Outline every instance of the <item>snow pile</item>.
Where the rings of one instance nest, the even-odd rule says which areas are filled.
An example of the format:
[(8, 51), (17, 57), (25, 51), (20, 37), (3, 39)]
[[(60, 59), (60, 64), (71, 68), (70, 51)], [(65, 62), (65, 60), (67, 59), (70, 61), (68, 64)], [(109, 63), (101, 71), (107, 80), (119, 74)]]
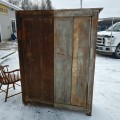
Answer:
[[(120, 60), (104, 56), (97, 55), (96, 61), (95, 74), (94, 90), (93, 105), (93, 113), (91, 117), (85, 115), (85, 113), (81, 112), (76, 112), (67, 110), (63, 110), (59, 109), (46, 107), (34, 105), (29, 105), (25, 106), (22, 102), (22, 95), (20, 94), (11, 98), (9, 98), (7, 102), (4, 102), (5, 93), (0, 93), (0, 120), (120, 120)], [(14, 69), (19, 68), (18, 52), (15, 52), (15, 53), (11, 55), (0, 61), (0, 64), (5, 65), (10, 65), (10, 69)], [(11, 95), (13, 92), (17, 92), (21, 89), (16, 86), (16, 90), (11, 89), (10, 93)], [(0, 56), (1, 56), (6, 53), (5, 52), (1, 50), (0, 51)], [(8, 51), (11, 52), (12, 50)]]

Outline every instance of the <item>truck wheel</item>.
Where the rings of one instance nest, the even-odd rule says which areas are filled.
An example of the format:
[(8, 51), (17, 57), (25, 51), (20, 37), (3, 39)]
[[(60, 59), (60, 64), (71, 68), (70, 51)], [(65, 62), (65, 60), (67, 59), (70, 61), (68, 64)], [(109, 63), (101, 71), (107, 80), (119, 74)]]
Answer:
[(116, 47), (115, 56), (116, 58), (120, 59), (120, 44)]

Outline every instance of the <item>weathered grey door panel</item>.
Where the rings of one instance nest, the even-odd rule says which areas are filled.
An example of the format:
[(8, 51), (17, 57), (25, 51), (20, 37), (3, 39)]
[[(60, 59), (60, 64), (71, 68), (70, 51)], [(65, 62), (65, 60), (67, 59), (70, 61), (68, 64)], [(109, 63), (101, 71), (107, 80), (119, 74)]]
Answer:
[(54, 27), (55, 31), (54, 36), (55, 34), (54, 43), (55, 52), (54, 55), (55, 55), (54, 60), (54, 80), (55, 98), (55, 102), (57, 103), (70, 104), (71, 90), (71, 79), (72, 73), (71, 75), (72, 63), (72, 50), (73, 32), (73, 19), (65, 18), (59, 18), (61, 19), (56, 18), (55, 21), (55, 25)]
[(87, 85), (89, 77), (88, 75), (89, 69), (89, 62), (90, 50), (89, 52), (90, 46), (90, 38), (91, 22), (91, 18), (89, 17), (82, 17), (78, 18), (75, 18), (74, 21), (74, 36), (73, 51), (73, 55), (72, 78), (72, 89), (71, 104), (74, 105), (81, 106), (85, 107), (86, 105), (87, 89)]

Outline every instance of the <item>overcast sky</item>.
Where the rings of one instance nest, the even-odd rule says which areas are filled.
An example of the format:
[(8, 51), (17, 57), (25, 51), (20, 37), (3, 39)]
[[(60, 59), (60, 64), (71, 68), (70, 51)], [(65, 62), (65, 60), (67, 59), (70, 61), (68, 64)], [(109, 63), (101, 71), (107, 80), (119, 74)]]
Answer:
[[(120, 0), (83, 0), (83, 8), (95, 8), (97, 7), (102, 8), (100, 7), (104, 8), (100, 14), (100, 18), (105, 17), (120, 17)], [(63, 9), (67, 8), (65, 9), (69, 8), (73, 9), (76, 8), (80, 8), (80, 1), (82, 0), (51, 0), (53, 5), (56, 9), (61, 9), (65, 8)]]

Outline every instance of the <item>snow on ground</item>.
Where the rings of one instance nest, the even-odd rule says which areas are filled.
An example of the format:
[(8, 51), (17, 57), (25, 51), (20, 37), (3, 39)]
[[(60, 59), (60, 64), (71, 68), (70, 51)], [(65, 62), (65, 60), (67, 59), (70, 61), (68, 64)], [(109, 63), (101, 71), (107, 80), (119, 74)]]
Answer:
[[(95, 77), (94, 87), (93, 106), (93, 113), (91, 117), (85, 115), (85, 113), (81, 112), (76, 112), (67, 110), (63, 110), (59, 109), (46, 107), (34, 105), (29, 105), (25, 106), (22, 102), (22, 96), (21, 94), (8, 99), (8, 101), (4, 102), (5, 93), (0, 93), (0, 120), (120, 120), (120, 60), (104, 56), (98, 55), (96, 57)], [(4, 65), (6, 64), (10, 65), (10, 69), (14, 69), (19, 68), (18, 52), (16, 51), (15, 53), (1, 60), (0, 58), (0, 64)], [(21, 89), (17, 87), (14, 91), (11, 89), (10, 93), (17, 92)], [(0, 51), (0, 56), (6, 53), (1, 50)], [(12, 52), (12, 49), (10, 49), (9, 52)]]
[(95, 104), (99, 104), (105, 113), (110, 116), (112, 120), (120, 120), (120, 60), (104, 56), (97, 55), (95, 73), (95, 77), (94, 94), (94, 99), (93, 103)]
[[(18, 53), (18, 51), (14, 51), (12, 50), (6, 51), (7, 52), (5, 53), (5, 51), (4, 52), (3, 51), (3, 50), (1, 51), (0, 49), (0, 57), (2, 52), (6, 55), (4, 56), (11, 54), (9, 53), (14, 53), (9, 56), (3, 59), (0, 59), (0, 64), (3, 65), (9, 65), (9, 70), (18, 69), (19, 67)], [(3, 57), (4, 55), (2, 53), (2, 55)]]

